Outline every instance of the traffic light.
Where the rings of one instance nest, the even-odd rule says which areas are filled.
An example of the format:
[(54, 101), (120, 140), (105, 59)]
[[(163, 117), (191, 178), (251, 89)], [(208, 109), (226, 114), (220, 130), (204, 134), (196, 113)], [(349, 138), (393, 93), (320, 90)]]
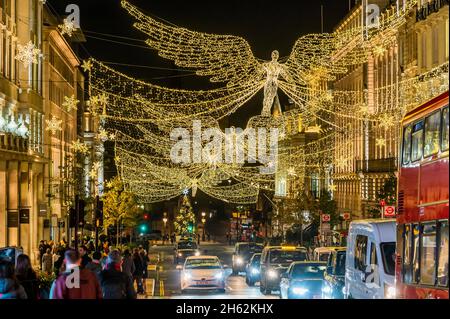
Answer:
[(147, 233), (149, 228), (147, 224), (141, 224), (139, 228), (141, 233)]
[(149, 214), (144, 214), (144, 220), (147, 221), (151, 218), (150, 217)]

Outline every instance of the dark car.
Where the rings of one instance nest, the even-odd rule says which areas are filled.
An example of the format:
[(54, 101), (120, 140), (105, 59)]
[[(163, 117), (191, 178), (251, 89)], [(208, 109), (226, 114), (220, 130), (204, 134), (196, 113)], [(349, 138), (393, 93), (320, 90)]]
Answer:
[(278, 291), (280, 288), (281, 275), (286, 272), (286, 271), (293, 262), (302, 261), (308, 261), (309, 259), (307, 249), (303, 247), (279, 246), (265, 247), (261, 255), (260, 269), (260, 291), (264, 294), (269, 294), (274, 290)]
[(324, 274), (324, 281), (322, 289), (322, 299), (344, 299), (345, 277), (346, 248), (335, 248), (331, 253), (329, 257), (326, 270)]
[(257, 253), (252, 256), (246, 267), (246, 282), (248, 286), (254, 286), (256, 282), (260, 281), (260, 265), (261, 253)]
[(241, 272), (245, 272), (246, 266), (252, 256), (256, 253), (261, 253), (264, 247), (262, 244), (242, 242), (235, 245), (235, 251), (232, 257), (232, 267), (233, 275), (237, 275)]
[(181, 241), (176, 244), (176, 246), (174, 250), (174, 263), (177, 265), (184, 262), (185, 261), (187, 257), (196, 256), (200, 256), (200, 251), (199, 251), (197, 243), (192, 241)]
[(280, 299), (322, 299), (322, 286), (327, 263), (325, 262), (309, 261), (307, 262), (294, 262), (282, 276), (280, 284)]

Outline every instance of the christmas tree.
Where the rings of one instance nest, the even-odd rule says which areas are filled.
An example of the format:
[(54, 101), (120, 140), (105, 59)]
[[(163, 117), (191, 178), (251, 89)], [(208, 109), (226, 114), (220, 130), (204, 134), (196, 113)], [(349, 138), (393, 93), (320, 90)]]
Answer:
[(181, 206), (178, 214), (176, 218), (174, 223), (175, 229), (178, 234), (183, 235), (192, 234), (194, 230), (195, 218), (192, 207), (189, 197), (186, 194), (183, 198)]

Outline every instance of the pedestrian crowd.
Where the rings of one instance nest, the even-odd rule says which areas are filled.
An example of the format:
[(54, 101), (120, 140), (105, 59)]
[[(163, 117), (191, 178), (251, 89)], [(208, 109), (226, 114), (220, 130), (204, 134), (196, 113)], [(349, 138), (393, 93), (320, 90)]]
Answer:
[(63, 241), (57, 245), (51, 242), (40, 241), (39, 250), (40, 272), (34, 270), (29, 257), (24, 254), (19, 255), (16, 261), (6, 260), (0, 260), (0, 299), (46, 299), (46, 294), (42, 292), (38, 273), (54, 276), (48, 294), (48, 299), (136, 299), (138, 294), (145, 295), (146, 279), (148, 275), (147, 271), (149, 260), (146, 250), (141, 246), (132, 250), (125, 249), (123, 252), (119, 249), (110, 250), (107, 244), (103, 246), (102, 250), (97, 250), (89, 243), (81, 245), (77, 250), (70, 247)]

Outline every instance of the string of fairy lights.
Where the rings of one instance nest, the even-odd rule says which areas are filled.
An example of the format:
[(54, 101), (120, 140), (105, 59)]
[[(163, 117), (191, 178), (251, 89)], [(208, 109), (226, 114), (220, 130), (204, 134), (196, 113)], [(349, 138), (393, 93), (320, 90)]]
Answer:
[[(370, 123), (370, 131), (387, 131), (397, 125), (407, 110), (448, 88), (448, 63), (418, 77), (405, 79), (396, 84), (377, 88), (374, 96), (397, 94), (399, 103), (390, 103), (387, 99), (377, 102), (375, 108), (370, 106), (367, 91), (331, 89), (325, 84), (346, 73), (348, 69), (384, 55), (396, 40), (395, 31), (405, 23), (408, 12), (417, 4), (417, 0), (405, 0), (402, 8), (382, 15), (378, 22), (378, 27), (358, 26), (328, 34), (314, 34), (301, 37), (295, 44), (289, 57), (280, 61), (278, 52), (272, 53), (272, 61), (262, 61), (255, 57), (248, 42), (239, 36), (210, 34), (193, 31), (157, 20), (143, 13), (136, 7), (124, 0), (121, 5), (137, 21), (133, 26), (148, 36), (146, 46), (157, 51), (161, 57), (174, 61), (177, 67), (195, 71), (196, 75), (208, 77), (213, 83), (222, 83), (222, 87), (209, 90), (185, 90), (163, 87), (130, 77), (95, 59), (84, 61), (82, 68), (89, 74), (90, 112), (100, 117), (102, 124), (97, 136), (103, 141), (111, 140), (115, 143), (116, 164), (120, 175), (125, 184), (141, 201), (149, 203), (170, 200), (190, 191), (194, 197), (199, 190), (212, 197), (234, 204), (255, 204), (261, 191), (277, 191), (276, 178), (282, 177), (288, 180), (304, 181), (311, 169), (340, 171), (354, 160), (348, 154), (337, 152), (336, 137), (345, 140), (360, 129), (358, 123)], [(202, 161), (194, 163), (174, 163), (171, 152), (179, 140), (170, 137), (174, 129), (183, 128), (190, 138), (195, 132), (195, 124), (200, 121), (203, 130), (215, 129), (220, 141), (214, 154), (203, 154)], [(264, 91), (264, 107), (276, 105), (275, 92), (280, 88), (296, 106), (292, 110), (272, 116), (265, 113), (250, 118), (246, 127), (240, 131), (222, 132), (220, 121), (243, 107), (260, 91)], [(246, 162), (225, 161), (229, 144), (241, 146), (245, 155), (251, 152), (253, 145), (245, 138), (261, 129), (277, 131), (278, 152), (276, 161), (248, 163), (255, 158), (249, 155)], [(297, 144), (289, 143), (300, 131), (318, 136), (314, 141)], [(78, 102), (74, 96), (65, 98), (64, 107), (69, 111), (77, 108)], [(23, 54), (24, 63), (32, 63), (40, 53), (29, 47), (31, 54)], [(72, 147), (77, 152), (86, 152), (86, 146), (77, 140)], [(264, 152), (270, 153), (270, 136), (264, 137)], [(380, 137), (376, 142), (378, 148), (386, 147), (386, 140)], [(211, 140), (199, 138), (201, 148), (210, 145)], [(74, 31), (72, 25), (60, 26), (68, 33)], [(260, 172), (262, 167), (272, 169), (265, 173)], [(328, 184), (329, 190), (335, 190), (336, 185)], [(50, 128), (59, 123), (55, 120)]]

